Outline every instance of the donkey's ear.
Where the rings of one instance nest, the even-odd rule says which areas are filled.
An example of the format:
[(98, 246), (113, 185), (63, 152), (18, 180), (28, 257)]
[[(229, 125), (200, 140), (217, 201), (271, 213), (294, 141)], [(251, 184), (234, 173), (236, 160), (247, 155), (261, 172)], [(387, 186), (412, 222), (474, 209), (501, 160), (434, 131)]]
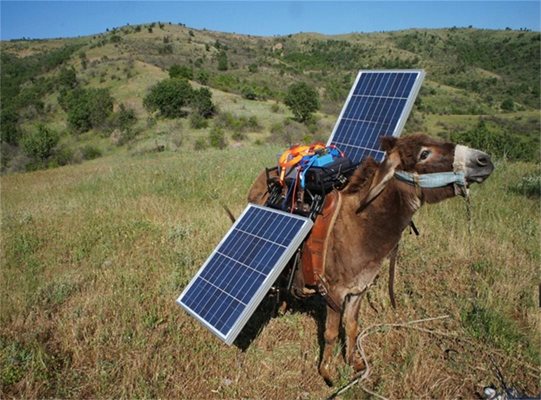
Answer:
[(381, 138), (381, 149), (387, 152), (388, 152), (394, 148), (396, 144), (397, 138), (390, 136), (385, 136)]
[(380, 166), (374, 175), (367, 194), (360, 202), (358, 209), (355, 211), (358, 213), (362, 211), (365, 207), (381, 193), (385, 187), (387, 183), (393, 176), (397, 167), (400, 165), (401, 161), (398, 151), (389, 152), (386, 159)]

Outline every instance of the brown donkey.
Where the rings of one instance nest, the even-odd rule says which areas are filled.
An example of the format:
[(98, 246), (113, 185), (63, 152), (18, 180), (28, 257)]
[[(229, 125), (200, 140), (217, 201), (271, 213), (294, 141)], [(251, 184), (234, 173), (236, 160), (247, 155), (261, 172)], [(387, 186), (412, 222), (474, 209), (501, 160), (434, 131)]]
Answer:
[[(328, 244), (324, 277), (330, 298), (341, 307), (341, 312), (328, 304), (324, 336), (324, 346), (319, 372), (331, 384), (330, 362), (333, 348), (338, 338), (341, 320), (344, 326), (347, 362), (356, 370), (360, 370), (365, 366), (355, 348), (356, 338), (359, 330), (358, 319), (361, 298), (379, 273), (383, 260), (396, 249), (404, 229), (409, 226), (415, 212), (425, 203), (434, 203), (453, 197), (458, 194), (466, 195), (470, 183), (484, 181), (491, 173), (494, 167), (486, 153), (459, 145), (439, 141), (425, 135), (412, 135), (397, 139), (390, 137), (383, 138), (381, 146), (387, 154), (385, 161), (380, 164), (368, 157), (353, 174), (348, 185), (340, 192), (342, 204), (331, 232)], [(265, 177), (262, 173), (249, 191), (249, 201), (260, 203), (265, 201)], [(298, 272), (296, 282), (302, 281), (302, 273)]]

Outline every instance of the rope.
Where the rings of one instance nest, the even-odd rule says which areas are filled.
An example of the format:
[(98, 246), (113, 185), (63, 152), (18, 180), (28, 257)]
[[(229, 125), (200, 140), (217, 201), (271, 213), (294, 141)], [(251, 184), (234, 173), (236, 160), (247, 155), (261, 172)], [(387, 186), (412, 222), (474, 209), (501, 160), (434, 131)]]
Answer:
[[(450, 318), (449, 314), (440, 316), (411, 321), (404, 323), (389, 323), (372, 325), (365, 329), (358, 335), (356, 343), (358, 351), (366, 365), (366, 369), (355, 377), (347, 384), (328, 397), (328, 400), (334, 399), (338, 396), (344, 393), (354, 386), (358, 384), (360, 389), (377, 398), (383, 400), (389, 400), (389, 399), (366, 388), (361, 383), (369, 377), (371, 370), (362, 344), (362, 340), (379, 329), (384, 327), (393, 328), (404, 328), (411, 329), (432, 335), (445, 337), (468, 344), (482, 352), (489, 357), (494, 365), (493, 354), (510, 361), (517, 362), (517, 360), (492, 349), (488, 349), (480, 344), (464, 338), (455, 333), (451, 333), (419, 327), (414, 325), (422, 323)], [(538, 377), (541, 369), (531, 365), (521, 360), (519, 362), (525, 367), (531, 371), (535, 371), (535, 374), (527, 373), (529, 376)]]
[(371, 370), (362, 343), (362, 339), (374, 332), (378, 329), (383, 327), (396, 328), (402, 327), (409, 328), (414, 328), (414, 329), (429, 333), (440, 333), (445, 334), (445, 333), (422, 328), (414, 327), (412, 325), (431, 321), (449, 318), (448, 314), (443, 316), (441, 316), (423, 319), (411, 321), (404, 323), (394, 323), (378, 324), (372, 325), (362, 331), (357, 337), (356, 343), (357, 349), (366, 367), (366, 369), (347, 384), (331, 395), (327, 400), (331, 400), (344, 393), (358, 383), (361, 389), (367, 393), (382, 400), (388, 400), (387, 398), (369, 390), (360, 384), (363, 381), (370, 375)]

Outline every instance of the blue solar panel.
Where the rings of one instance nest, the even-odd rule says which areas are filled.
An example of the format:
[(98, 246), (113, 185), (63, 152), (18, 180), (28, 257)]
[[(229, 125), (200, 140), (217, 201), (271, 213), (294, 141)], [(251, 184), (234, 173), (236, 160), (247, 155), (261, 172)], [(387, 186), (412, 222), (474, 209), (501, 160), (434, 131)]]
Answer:
[(245, 210), (176, 301), (213, 333), (228, 344), (232, 343), (302, 242), (312, 227), (312, 220), (273, 209), (250, 204)]
[(421, 70), (402, 70), (400, 71), (360, 71), (352, 88), (327, 144), (334, 144), (347, 155), (353, 162), (360, 162), (365, 156), (371, 156), (378, 161), (382, 161), (386, 154), (380, 150), (379, 144), (381, 136), (399, 136), (404, 126), (420, 88), (425, 72)]

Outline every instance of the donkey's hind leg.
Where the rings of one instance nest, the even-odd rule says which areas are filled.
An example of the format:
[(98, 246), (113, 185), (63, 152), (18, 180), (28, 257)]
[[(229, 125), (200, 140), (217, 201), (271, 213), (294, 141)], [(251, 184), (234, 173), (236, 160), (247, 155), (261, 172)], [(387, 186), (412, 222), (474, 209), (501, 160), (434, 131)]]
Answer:
[(331, 371), (332, 353), (338, 337), (339, 333), (341, 314), (333, 309), (329, 306), (327, 306), (327, 311), (324, 335), (324, 345), (319, 368), (319, 372), (329, 385), (333, 384)]
[(345, 326), (346, 358), (347, 363), (351, 365), (356, 372), (365, 368), (365, 364), (356, 348), (356, 341), (359, 330), (358, 318), (361, 300), (364, 294), (360, 294), (358, 295), (350, 295), (345, 304), (343, 318), (344, 328)]

